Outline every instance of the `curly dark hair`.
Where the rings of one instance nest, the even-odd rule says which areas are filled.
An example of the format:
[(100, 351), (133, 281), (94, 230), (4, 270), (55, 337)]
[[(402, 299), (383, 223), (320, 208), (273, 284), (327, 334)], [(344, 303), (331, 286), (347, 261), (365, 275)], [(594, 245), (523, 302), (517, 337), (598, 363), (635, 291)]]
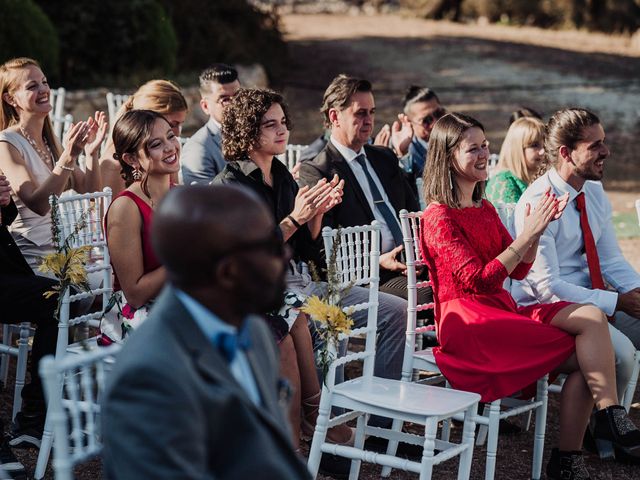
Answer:
[(229, 105), (225, 108), (222, 126), (222, 149), (225, 160), (229, 162), (242, 160), (247, 158), (250, 151), (259, 145), (261, 120), (273, 104), (279, 104), (284, 112), (288, 130), (293, 129), (287, 106), (282, 95), (271, 90), (265, 89), (240, 89), (233, 97)]

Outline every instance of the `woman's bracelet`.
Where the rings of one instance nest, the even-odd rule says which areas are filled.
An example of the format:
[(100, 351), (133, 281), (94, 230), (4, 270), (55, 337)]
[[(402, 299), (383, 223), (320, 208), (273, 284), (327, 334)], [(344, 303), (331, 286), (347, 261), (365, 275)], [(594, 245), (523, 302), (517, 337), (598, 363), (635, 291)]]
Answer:
[(75, 168), (66, 166), (62, 165), (59, 165), (61, 169), (73, 172)]
[(508, 246), (508, 250), (512, 251), (516, 256), (519, 262), (523, 261), (522, 260), (522, 255), (514, 248), (510, 245)]
[(296, 228), (299, 229), (303, 226), (295, 220), (292, 215), (288, 215), (287, 217)]

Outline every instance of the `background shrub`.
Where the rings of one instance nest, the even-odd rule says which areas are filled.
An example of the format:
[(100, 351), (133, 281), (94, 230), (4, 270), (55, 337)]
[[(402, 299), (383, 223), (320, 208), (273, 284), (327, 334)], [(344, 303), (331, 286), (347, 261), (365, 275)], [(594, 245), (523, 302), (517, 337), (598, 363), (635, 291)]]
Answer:
[(121, 83), (130, 84), (133, 79), (137, 83), (158, 76), (163, 77), (173, 73), (176, 63), (177, 39), (169, 18), (161, 4), (155, 0), (84, 0), (80, 2), (71, 2), (64, 0), (38, 0), (39, 4), (51, 19), (57, 30), (60, 41), (60, 70), (63, 84), (68, 87), (117, 84)]
[(259, 11), (244, 0), (182, 0), (178, 2), (171, 0), (160, 0), (169, 14), (178, 37), (178, 68), (183, 72), (188, 71), (199, 72), (211, 63), (222, 62), (233, 64), (261, 63), (272, 77), (277, 77), (282, 71), (286, 55), (286, 47), (278, 28), (278, 17), (272, 13)]
[(36, 59), (42, 66), (49, 80), (57, 81), (59, 72), (59, 60), (60, 48), (57, 33), (52, 23), (42, 9), (31, 0), (0, 0), (0, 63), (15, 57), (28, 57)]

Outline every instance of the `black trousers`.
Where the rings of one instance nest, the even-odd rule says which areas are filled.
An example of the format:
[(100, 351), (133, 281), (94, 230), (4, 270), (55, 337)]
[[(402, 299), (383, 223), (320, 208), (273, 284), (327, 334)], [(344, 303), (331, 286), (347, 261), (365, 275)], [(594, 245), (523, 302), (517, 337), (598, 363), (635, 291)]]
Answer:
[[(381, 280), (379, 290), (402, 298), (407, 299), (408, 295), (407, 290), (407, 277), (404, 275), (390, 276), (381, 274)], [(431, 287), (417, 288), (417, 298), (418, 304), (429, 303), (433, 302), (433, 293)], [(434, 318), (432, 309), (417, 312), (417, 318), (425, 319), (427, 323), (433, 323)], [(425, 274), (425, 278), (418, 278), (418, 281), (423, 281), (428, 279)]]
[(58, 329), (58, 323), (54, 317), (54, 313), (57, 306), (57, 296), (55, 295), (47, 299), (42, 295), (52, 288), (57, 282), (49, 278), (35, 275), (20, 275), (0, 274), (0, 323), (15, 324), (28, 321), (37, 326), (32, 348), (30, 368), (31, 379), (30, 383), (25, 385), (22, 391), (22, 398), (24, 402), (23, 411), (31, 413), (43, 413), (46, 409), (42, 385), (38, 370), (40, 360), (46, 355), (55, 354)]

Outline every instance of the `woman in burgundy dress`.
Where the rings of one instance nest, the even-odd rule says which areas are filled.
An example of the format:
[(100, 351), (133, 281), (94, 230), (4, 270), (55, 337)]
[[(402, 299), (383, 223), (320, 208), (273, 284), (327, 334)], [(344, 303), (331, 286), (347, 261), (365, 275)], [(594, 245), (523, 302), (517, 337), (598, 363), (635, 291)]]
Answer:
[(114, 291), (122, 291), (126, 300), (117, 317), (103, 320), (101, 327), (102, 344), (122, 341), (130, 330), (135, 329), (146, 317), (148, 308), (166, 282), (166, 272), (157, 259), (152, 248), (150, 233), (153, 210), (171, 186), (171, 177), (179, 171), (180, 143), (170, 124), (161, 114), (147, 110), (134, 110), (124, 114), (116, 123), (113, 134), (115, 157), (120, 161), (127, 188), (114, 198), (105, 220), (108, 246), (115, 277)]
[(640, 433), (619, 405), (616, 390), (613, 351), (604, 314), (594, 306), (562, 302), (520, 307), (502, 286), (507, 276), (517, 279), (524, 279), (535, 258), (539, 238), (549, 223), (560, 216), (566, 204), (566, 198), (558, 198), (548, 193), (535, 208), (530, 208), (523, 233), (513, 241), (492, 205), (483, 198), (489, 152), (482, 124), (466, 115), (452, 113), (440, 118), (431, 133), (424, 177), (424, 194), (428, 206), (423, 215), (421, 247), (430, 271), (436, 302), (436, 322), (440, 347), (434, 350), (436, 362), (454, 388), (476, 392), (487, 402), (516, 393), (550, 372), (567, 373), (561, 396), (559, 448), (553, 450), (547, 469), (548, 478), (589, 478), (580, 451), (585, 430), (595, 402), (596, 407), (594, 435), (597, 441), (610, 442), (630, 455), (640, 456)]

